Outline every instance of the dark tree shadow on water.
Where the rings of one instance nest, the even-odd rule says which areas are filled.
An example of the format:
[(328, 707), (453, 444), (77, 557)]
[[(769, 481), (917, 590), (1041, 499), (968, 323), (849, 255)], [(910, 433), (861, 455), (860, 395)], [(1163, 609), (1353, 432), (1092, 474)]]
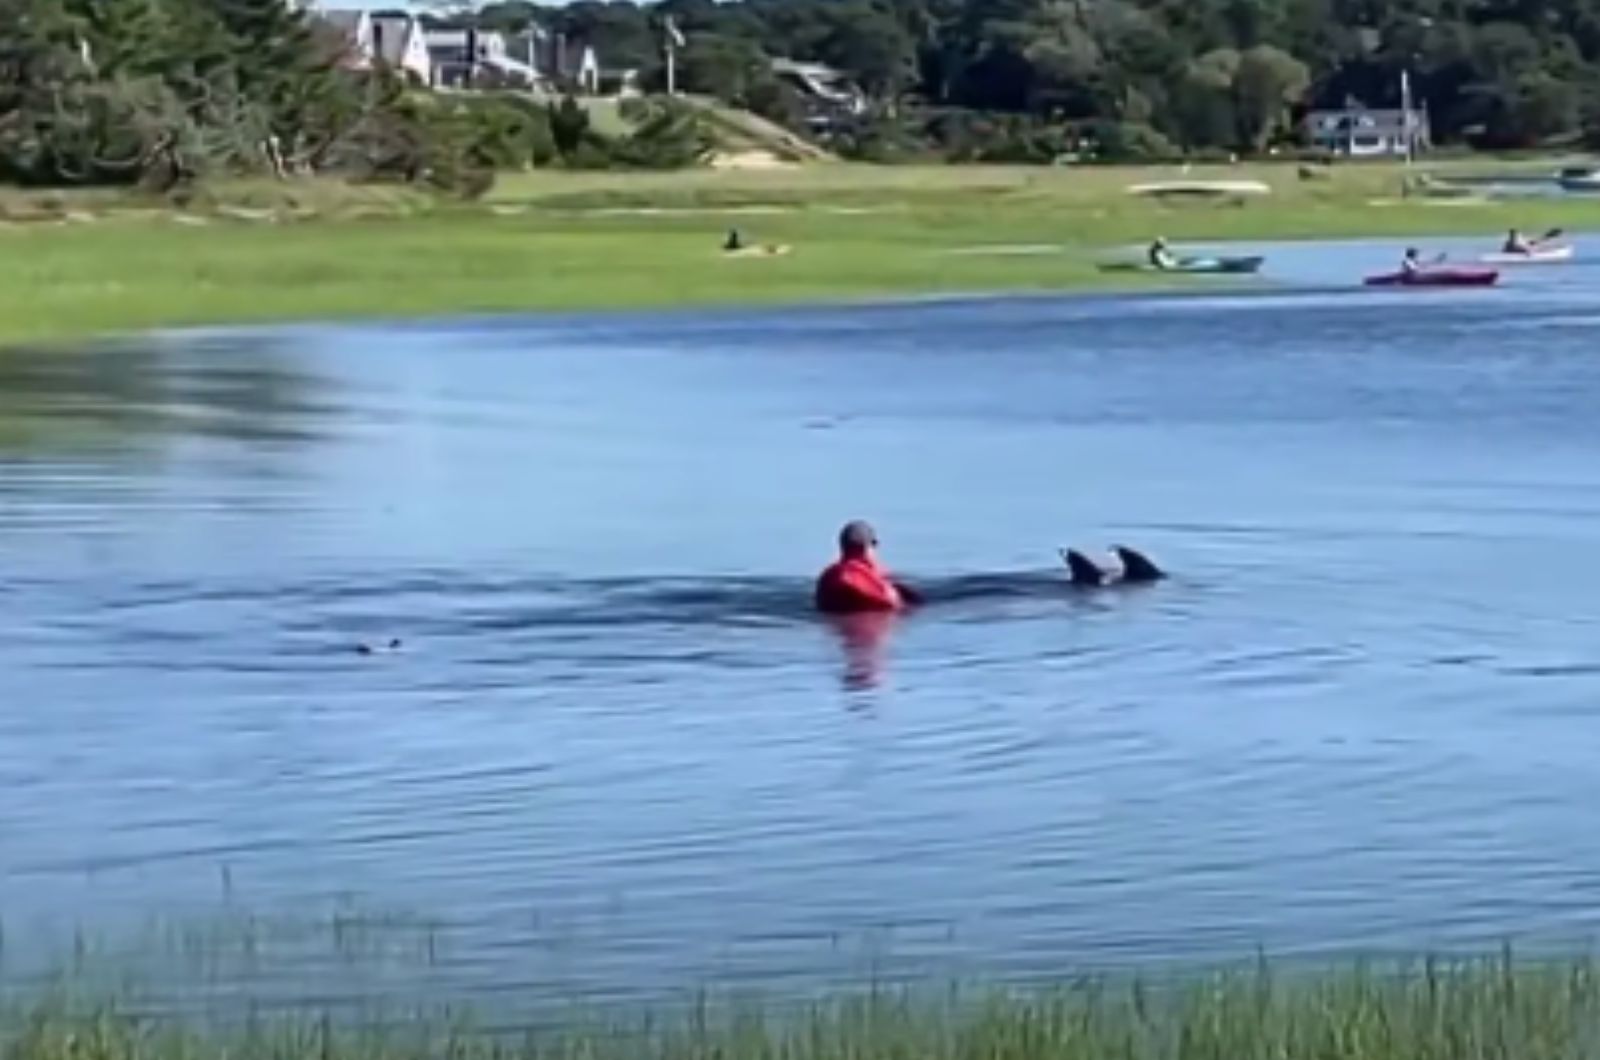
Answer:
[(198, 437), (245, 442), (299, 443), (314, 440), (327, 407), (318, 396), (329, 385), (298, 366), (289, 337), (266, 334), (243, 334), (211, 337), (152, 337), (100, 343), (80, 348), (0, 348), (0, 460), (92, 455), (98, 458), (131, 461), (157, 459), (169, 442)]

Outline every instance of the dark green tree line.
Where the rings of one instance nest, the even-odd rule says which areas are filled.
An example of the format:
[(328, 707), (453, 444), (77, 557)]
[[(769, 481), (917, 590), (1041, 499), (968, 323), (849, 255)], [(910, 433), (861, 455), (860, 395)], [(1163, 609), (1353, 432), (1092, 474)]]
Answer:
[[(663, 86), (662, 43), (668, 16), (688, 35), (678, 57), (679, 84), (803, 128), (809, 119), (801, 92), (773, 71), (772, 57), (820, 61), (847, 73), (873, 100), (866, 114), (833, 126), (842, 146), (870, 157), (890, 157), (902, 141), (955, 158), (1043, 159), (1072, 148), (1086, 129), (1106, 152), (1258, 151), (1292, 140), (1297, 112), (1307, 106), (1397, 106), (1405, 72), (1440, 141), (1513, 148), (1573, 140), (1600, 127), (1600, 0), (668, 0), (652, 5), (584, 0), (560, 7), (496, 0), (470, 16), (483, 28), (519, 31), (533, 25), (597, 48), (607, 66), (636, 68), (647, 88)], [(0, 0), (0, 181), (38, 184), (138, 182), (166, 188), (216, 173), (317, 170), (474, 188), (492, 168), (528, 164), (684, 164), (704, 155), (708, 141), (687, 110), (655, 110), (626, 147), (603, 143), (570, 108), (522, 101), (435, 96), (383, 71), (351, 70), (339, 33), (281, 0)]]
[(1180, 147), (1256, 151), (1287, 134), (1299, 109), (1358, 101), (1373, 107), (1399, 106), (1401, 71), (1409, 72), (1417, 104), (1428, 107), (1437, 141), (1520, 148), (1580, 134), (1600, 123), (1600, 0), (727, 0), (667, 0), (655, 6), (585, 0), (554, 10), (512, 0), (485, 9), (490, 23), (533, 22), (597, 44), (608, 63), (640, 68), (647, 84), (660, 85), (659, 19), (670, 13), (690, 37), (680, 61), (680, 85), (783, 118), (792, 117), (794, 100), (765, 64), (773, 56), (822, 61), (847, 73), (881, 104), (914, 102), (933, 110), (952, 109), (1024, 116), (1042, 123), (1082, 122), (1139, 126)]

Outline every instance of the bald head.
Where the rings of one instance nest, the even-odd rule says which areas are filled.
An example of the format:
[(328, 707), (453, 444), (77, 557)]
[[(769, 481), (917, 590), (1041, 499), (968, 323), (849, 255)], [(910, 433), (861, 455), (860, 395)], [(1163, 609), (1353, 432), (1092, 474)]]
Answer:
[(840, 553), (846, 558), (866, 555), (877, 546), (877, 536), (871, 525), (863, 520), (855, 520), (846, 524), (841, 530), (839, 536)]

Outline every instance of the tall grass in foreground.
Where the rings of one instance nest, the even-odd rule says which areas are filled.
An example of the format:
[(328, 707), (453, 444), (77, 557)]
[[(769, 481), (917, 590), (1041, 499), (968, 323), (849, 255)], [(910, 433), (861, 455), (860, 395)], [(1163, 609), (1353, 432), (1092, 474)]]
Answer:
[(4, 1060), (184, 1060), (205, 1057), (341, 1060), (625, 1060), (768, 1060), (1287, 1060), (1549, 1060), (1600, 1056), (1600, 966), (1591, 961), (1518, 963), (1507, 956), (1497, 960), (1286, 971), (1267, 968), (1154, 983), (1130, 978), (1074, 981), (1049, 990), (874, 991), (817, 1002), (799, 1009), (707, 1004), (659, 1018), (631, 1013), (561, 1024), (559, 1029), (505, 1033), (478, 1032), (447, 1018), (387, 1022), (357, 1030), (312, 1012), (252, 1021), (234, 1030), (202, 1030), (141, 1020), (108, 1005), (90, 1014), (45, 1004), (12, 1013), (0, 1041)]

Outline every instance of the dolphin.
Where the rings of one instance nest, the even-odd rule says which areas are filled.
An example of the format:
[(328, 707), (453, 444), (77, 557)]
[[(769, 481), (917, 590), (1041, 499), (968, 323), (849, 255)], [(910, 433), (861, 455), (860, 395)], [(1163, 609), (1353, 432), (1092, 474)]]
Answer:
[(1146, 556), (1134, 549), (1123, 546), (1115, 546), (1111, 550), (1120, 564), (1120, 569), (1104, 568), (1075, 549), (1061, 549), (1061, 555), (1069, 570), (1071, 582), (1076, 587), (1094, 588), (1120, 584), (1149, 584), (1166, 578), (1165, 572)]

